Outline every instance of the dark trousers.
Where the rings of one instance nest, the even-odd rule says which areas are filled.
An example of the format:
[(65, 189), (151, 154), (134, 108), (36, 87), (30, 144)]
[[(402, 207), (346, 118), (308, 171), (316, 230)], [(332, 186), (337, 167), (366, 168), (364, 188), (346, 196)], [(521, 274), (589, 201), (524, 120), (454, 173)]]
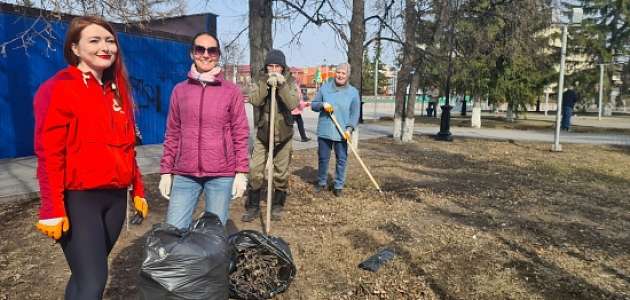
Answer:
[(101, 189), (97, 190), (73, 191), (65, 191), (65, 207), (70, 223), (70, 232), (59, 241), (71, 271), (71, 276), (66, 287), (65, 300), (83, 300), (102, 299), (108, 275), (108, 256), (117, 240), (125, 219), (126, 209), (127, 189)]
[(561, 124), (561, 128), (566, 130), (570, 129), (571, 123), (571, 119), (573, 112), (573, 107), (568, 106), (564, 106), (562, 109), (562, 115)]
[(301, 114), (297, 114), (299, 115), (293, 115), (293, 117), (297, 124), (301, 139), (303, 140), (307, 139), (307, 137), (304, 126), (304, 122), (302, 117)]

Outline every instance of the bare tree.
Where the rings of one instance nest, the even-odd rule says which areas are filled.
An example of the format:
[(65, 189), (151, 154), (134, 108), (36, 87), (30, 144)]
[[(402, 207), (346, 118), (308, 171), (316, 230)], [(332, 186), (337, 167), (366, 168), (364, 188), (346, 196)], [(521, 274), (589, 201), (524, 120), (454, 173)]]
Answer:
[(272, 49), (273, 44), (272, 37), (272, 29), (273, 19), (272, 0), (249, 0), (249, 31), (250, 53), (250, 67), (252, 78), (264, 67), (264, 60), (268, 51)]
[(365, 5), (364, 0), (353, 0), (352, 15), (350, 23), (350, 42), (348, 45), (348, 61), (352, 67), (352, 71), (350, 75), (350, 83), (360, 91), (362, 90), (362, 77), (363, 55), (363, 45), (365, 38), (365, 8), (364, 10)]
[(28, 50), (33, 44), (39, 41), (46, 43), (49, 51), (55, 51), (51, 43), (55, 38), (50, 20), (59, 19), (65, 14), (74, 15), (91, 15), (100, 16), (108, 20), (125, 24), (134, 24), (142, 28), (144, 23), (154, 19), (183, 14), (185, 6), (184, 0), (136, 0), (132, 1), (124, 0), (16, 0), (15, 4), (31, 8), (37, 8), (41, 10), (40, 14), (28, 29), (14, 37), (0, 42), (0, 56), (5, 56), (8, 48)]
[(182, 0), (136, 0), (132, 1), (124, 0), (35, 0), (31, 0), (26, 3), (58, 14), (62, 13), (76, 15), (97, 15), (113, 21), (127, 23), (149, 21), (153, 19), (183, 14), (186, 3)]

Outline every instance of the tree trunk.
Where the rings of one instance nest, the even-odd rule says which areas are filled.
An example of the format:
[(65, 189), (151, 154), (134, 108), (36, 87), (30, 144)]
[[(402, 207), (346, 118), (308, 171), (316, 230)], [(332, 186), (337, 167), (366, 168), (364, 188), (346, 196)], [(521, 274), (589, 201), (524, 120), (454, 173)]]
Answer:
[(394, 120), (393, 137), (395, 141), (400, 141), (402, 133), (403, 118), (404, 112), (405, 94), (406, 88), (408, 84), (408, 68), (405, 68), (404, 65), (398, 73), (397, 80), (395, 95), (395, 105)]
[(514, 105), (510, 102), (508, 102), (507, 110), (506, 115), (506, 120), (509, 122), (514, 122)]
[(413, 136), (415, 119), (415, 104), (416, 96), (420, 83), (420, 76), (419, 72), (415, 72), (413, 76), (407, 101), (405, 113), (404, 124), (402, 128), (402, 133), (401, 142), (404, 143), (410, 142), (413, 140)]
[[(413, 121), (406, 121), (410, 118), (413, 118), (413, 107), (411, 110), (411, 116), (407, 115), (409, 105), (415, 105), (415, 96), (419, 83), (415, 84), (415, 90), (410, 89), (407, 101), (409, 101), (405, 107), (405, 94), (407, 86), (411, 84), (413, 67), (417, 53), (416, 47), (417, 43), (416, 41), (418, 26), (417, 14), (416, 9), (416, 4), (414, 0), (405, 0), (405, 10), (404, 14), (405, 18), (405, 42), (403, 46), (403, 60), (401, 65), (401, 69), (398, 75), (398, 81), (395, 102), (394, 129), (393, 136), (394, 140), (398, 141), (405, 142), (402, 138), (405, 131), (410, 131), (407, 129), (403, 129), (409, 126), (404, 124), (410, 124), (413, 126)], [(411, 127), (411, 135), (413, 132), (413, 127)], [(410, 137), (405, 137), (410, 139)]]
[(273, 19), (272, 4), (272, 0), (249, 0), (249, 31), (250, 53), (250, 72), (253, 80), (257, 73), (264, 68), (264, 60), (267, 53), (273, 47), (272, 34), (272, 25)]
[(473, 104), (471, 122), (471, 127), (476, 128), (481, 128), (481, 101), (477, 96), (477, 98), (473, 100)]
[(350, 84), (359, 90), (361, 104), (360, 107), (360, 120), (362, 123), (363, 112), (362, 89), (362, 77), (363, 55), (363, 45), (365, 38), (364, 11), (364, 0), (354, 0), (351, 20), (350, 25), (351, 36), (347, 55), (349, 64), (351, 65)]

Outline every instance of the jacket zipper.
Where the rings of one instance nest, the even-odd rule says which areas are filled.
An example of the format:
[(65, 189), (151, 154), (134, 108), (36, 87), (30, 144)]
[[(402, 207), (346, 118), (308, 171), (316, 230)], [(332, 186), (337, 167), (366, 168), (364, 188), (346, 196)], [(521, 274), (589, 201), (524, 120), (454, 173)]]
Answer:
[(201, 143), (202, 121), (203, 106), (204, 100), (204, 95), (206, 86), (202, 86), (202, 90), (200, 102), (199, 115), (199, 119), (198, 140), (198, 169), (200, 175), (202, 173), (201, 160)]
[(224, 157), (227, 164), (228, 161), (227, 152), (227, 144), (225, 128), (222, 131), (222, 140), (224, 153)]

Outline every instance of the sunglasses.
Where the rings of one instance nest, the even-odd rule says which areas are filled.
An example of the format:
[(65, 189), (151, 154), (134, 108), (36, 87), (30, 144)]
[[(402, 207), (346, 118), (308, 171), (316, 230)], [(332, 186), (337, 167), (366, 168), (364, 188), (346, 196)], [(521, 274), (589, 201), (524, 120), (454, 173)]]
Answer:
[(204, 47), (199, 45), (195, 45), (192, 50), (194, 55), (201, 56), (205, 53), (207, 52), (209, 56), (219, 56), (220, 54), (220, 49), (217, 47), (210, 47), (206, 48)]

